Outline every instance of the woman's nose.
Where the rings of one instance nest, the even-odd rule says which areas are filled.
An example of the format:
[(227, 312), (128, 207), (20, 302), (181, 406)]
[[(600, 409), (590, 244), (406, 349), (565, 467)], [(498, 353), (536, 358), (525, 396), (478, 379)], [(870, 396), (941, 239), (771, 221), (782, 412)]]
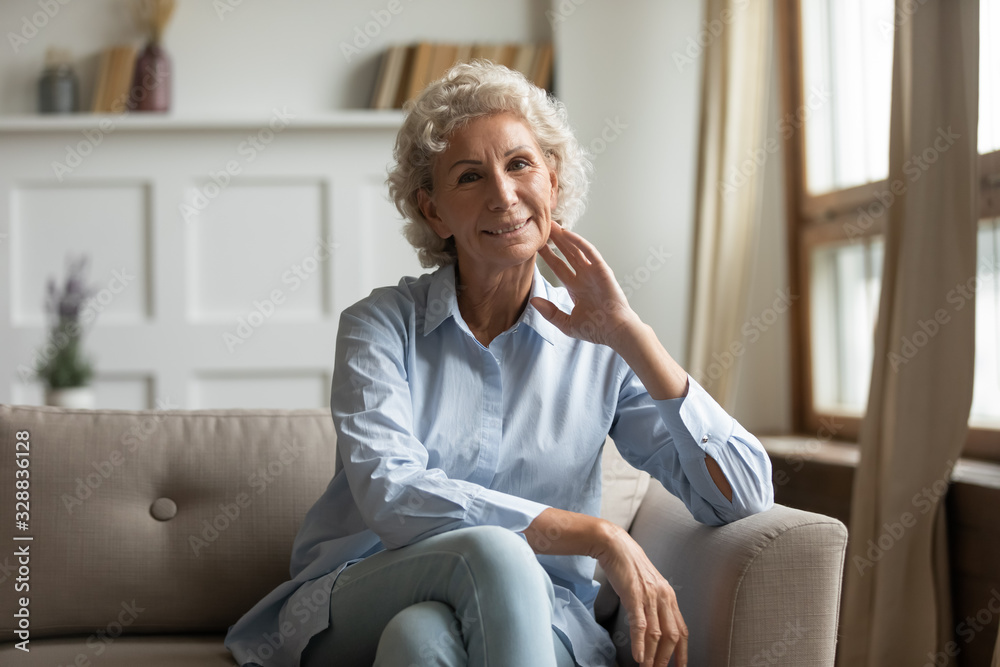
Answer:
[(488, 206), (493, 210), (506, 210), (513, 206), (517, 201), (517, 197), (515, 185), (512, 178), (508, 174), (504, 173), (491, 179), (492, 183), (488, 196)]

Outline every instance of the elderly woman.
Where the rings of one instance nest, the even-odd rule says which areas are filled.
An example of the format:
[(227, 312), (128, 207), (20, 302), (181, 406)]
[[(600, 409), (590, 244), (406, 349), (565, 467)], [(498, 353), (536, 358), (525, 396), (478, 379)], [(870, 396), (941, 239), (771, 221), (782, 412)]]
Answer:
[[(591, 666), (612, 664), (616, 648), (593, 614), (595, 562), (600, 563), (630, 617), (632, 655), (643, 665), (686, 664), (686, 628), (671, 588), (627, 532), (600, 518), (602, 447), (609, 433), (627, 460), (656, 478), (706, 524), (724, 524), (771, 506), (770, 462), (758, 441), (731, 417), (677, 364), (628, 304), (610, 268), (591, 244), (568, 229), (582, 213), (588, 163), (568, 127), (564, 106), (507, 68), (482, 63), (456, 66), (415, 100), (399, 133), (388, 185), (423, 265), (438, 270), (376, 291), (342, 313), (330, 404), (338, 438), (338, 472), (305, 519), (292, 554), (292, 580), (272, 591), (231, 628), (226, 643), (241, 664), (325, 666), (393, 665)], [(536, 267), (538, 254), (565, 286), (551, 286)]]

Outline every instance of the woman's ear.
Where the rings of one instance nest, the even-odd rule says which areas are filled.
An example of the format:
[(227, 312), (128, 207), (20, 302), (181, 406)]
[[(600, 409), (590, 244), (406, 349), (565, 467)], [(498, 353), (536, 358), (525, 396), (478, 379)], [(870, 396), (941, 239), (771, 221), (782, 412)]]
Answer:
[(551, 189), (550, 196), (550, 209), (555, 209), (558, 203), (558, 175), (556, 171), (550, 168), (549, 170), (550, 174)]
[(422, 188), (417, 192), (418, 207), (431, 229), (442, 239), (447, 239), (453, 235), (446, 227), (438, 214), (437, 207), (430, 193), (426, 189)]

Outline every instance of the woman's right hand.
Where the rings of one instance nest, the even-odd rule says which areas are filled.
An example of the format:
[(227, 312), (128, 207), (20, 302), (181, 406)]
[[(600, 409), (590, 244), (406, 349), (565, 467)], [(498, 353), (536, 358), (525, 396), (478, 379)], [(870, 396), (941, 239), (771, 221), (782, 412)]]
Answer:
[(628, 614), (633, 658), (643, 667), (666, 667), (672, 655), (676, 654), (676, 667), (687, 667), (688, 630), (680, 612), (674, 590), (650, 561), (643, 550), (626, 531), (616, 526), (614, 538), (607, 543), (607, 547), (595, 555), (610, 583), (618, 595)]
[(601, 518), (550, 507), (541, 512), (523, 532), (528, 543), (536, 553), (553, 555), (564, 554), (586, 555), (597, 559), (628, 613), (633, 658), (643, 667), (667, 667), (672, 655), (676, 654), (675, 666), (686, 667), (688, 630), (679, 610), (674, 590), (649, 560), (644, 551), (626, 531), (615, 524)]

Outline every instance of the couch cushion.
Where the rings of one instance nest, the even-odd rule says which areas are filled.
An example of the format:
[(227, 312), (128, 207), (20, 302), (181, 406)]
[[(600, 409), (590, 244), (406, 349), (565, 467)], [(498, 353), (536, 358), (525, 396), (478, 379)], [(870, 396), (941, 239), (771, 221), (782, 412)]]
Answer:
[[(14, 439), (17, 430), (30, 433), (30, 518), (28, 531), (16, 531), (12, 520), (4, 521), (0, 536), (7, 544), (26, 545), (30, 551), (29, 608), (31, 639), (57, 635), (124, 632), (223, 631), (275, 585), (287, 579), (291, 544), (305, 513), (323, 491), (334, 471), (334, 430), (327, 410), (95, 411), (0, 405), (0, 440), (6, 453), (0, 462), (0, 489), (6, 499), (14, 496)], [(0, 640), (12, 639), (18, 598), (8, 594), (0, 596)], [(5, 550), (0, 565), (11, 567), (12, 550)], [(14, 533), (35, 538), (30, 542), (13, 542)]]
[(236, 663), (223, 645), (224, 634), (206, 635), (144, 636), (128, 636), (106, 641), (93, 636), (52, 639), (32, 641), (30, 654), (14, 649), (11, 644), (0, 645), (0, 665), (7, 667), (50, 667), (78, 665), (99, 667), (235, 667)]

